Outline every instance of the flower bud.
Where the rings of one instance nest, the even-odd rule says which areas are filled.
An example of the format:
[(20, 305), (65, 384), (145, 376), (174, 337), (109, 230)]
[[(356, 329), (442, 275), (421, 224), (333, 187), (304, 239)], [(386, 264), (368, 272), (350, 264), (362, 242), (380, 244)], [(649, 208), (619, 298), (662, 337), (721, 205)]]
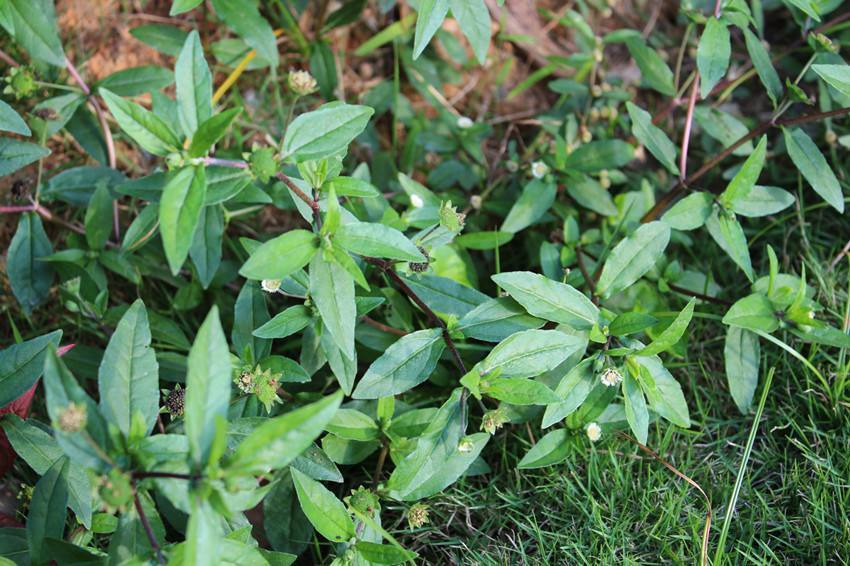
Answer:
[(17, 100), (31, 96), (36, 92), (37, 87), (33, 71), (27, 66), (11, 67), (8, 76), (4, 79), (8, 85), (3, 92), (7, 94), (14, 94)]
[(429, 517), (428, 506), (422, 503), (417, 503), (410, 507), (407, 513), (408, 525), (412, 529), (421, 527), (429, 523)]
[(315, 78), (307, 71), (296, 71), (290, 70), (288, 74), (287, 81), (288, 87), (292, 92), (298, 96), (303, 96), (313, 93), (317, 88), (317, 83)]

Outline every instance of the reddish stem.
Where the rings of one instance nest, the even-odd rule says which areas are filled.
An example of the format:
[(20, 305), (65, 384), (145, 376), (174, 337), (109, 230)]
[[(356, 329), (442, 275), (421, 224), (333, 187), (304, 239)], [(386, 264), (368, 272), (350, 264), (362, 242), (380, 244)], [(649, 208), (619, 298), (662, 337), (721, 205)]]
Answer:
[(686, 177), (687, 167), (687, 160), (695, 106), (699, 89), (700, 77), (699, 73), (697, 73), (691, 89), (687, 110), (681, 146), (681, 151), (679, 169), (679, 175), (680, 181)]

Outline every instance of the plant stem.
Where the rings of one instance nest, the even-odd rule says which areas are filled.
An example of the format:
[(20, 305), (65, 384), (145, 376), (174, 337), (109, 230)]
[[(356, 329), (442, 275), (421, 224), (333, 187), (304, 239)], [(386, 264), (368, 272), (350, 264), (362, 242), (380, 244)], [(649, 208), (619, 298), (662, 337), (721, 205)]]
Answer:
[(165, 560), (162, 554), (161, 549), (147, 517), (143, 509), (136, 486), (134, 484), (134, 504), (141, 523), (151, 546), (155, 552), (157, 557), (157, 561), (161, 564), (165, 564)]
[(722, 562), (725, 552), (725, 545), (732, 518), (739, 495), (746, 469), (751, 455), (754, 442), (765, 405), (766, 399), (771, 386), (775, 370), (773, 366), (768, 373), (744, 452), (739, 468), (734, 486), (733, 491), (728, 502), (723, 524), (713, 562), (714, 566), (720, 566)]
[(679, 177), (681, 181), (687, 176), (687, 160), (695, 107), (699, 91), (700, 77), (698, 72), (692, 85), (690, 96), (688, 102), (685, 125), (682, 138), (679, 168)]
[(166, 472), (158, 472), (154, 471), (148, 472), (140, 472), (132, 472), (133, 479), (140, 480), (152, 478), (175, 479), (179, 479), (195, 481), (201, 478), (200, 475)]
[(276, 175), (278, 179), (282, 181), (293, 193), (310, 207), (313, 212), (314, 217), (318, 216), (320, 211), (318, 202), (303, 191), (294, 183), (290, 177), (279, 171)]
[(837, 116), (841, 116), (850, 113), (850, 106), (825, 112), (812, 113), (790, 119), (765, 122), (760, 124), (726, 148), (691, 175), (680, 181), (656, 203), (654, 207), (643, 216), (641, 222), (645, 223), (657, 219), (671, 205), (675, 202), (689, 189), (691, 185), (710, 171), (734, 152), (739, 147), (775, 127), (783, 127), (792, 126)]
[(723, 299), (711, 296), (706, 294), (693, 291), (673, 284), (667, 283), (667, 286), (673, 291), (682, 294), (697, 298), (704, 301), (729, 307), (732, 303)]

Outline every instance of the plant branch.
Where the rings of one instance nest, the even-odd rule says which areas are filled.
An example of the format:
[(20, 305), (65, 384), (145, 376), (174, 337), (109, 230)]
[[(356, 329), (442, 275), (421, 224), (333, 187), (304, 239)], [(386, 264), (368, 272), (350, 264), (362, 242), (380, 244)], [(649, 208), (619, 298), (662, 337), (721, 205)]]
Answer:
[(134, 504), (141, 523), (151, 546), (157, 557), (157, 561), (161, 564), (165, 564), (165, 560), (162, 554), (162, 552), (148, 519), (143, 509), (136, 486), (134, 484)]
[(202, 476), (195, 474), (189, 474), (166, 472), (158, 472), (154, 471), (148, 472), (141, 472), (137, 471), (132, 473), (133, 479), (140, 480), (152, 478), (173, 479), (179, 479), (195, 481), (201, 478)]
[(408, 333), (404, 331), (387, 325), (375, 320), (368, 316), (365, 315), (360, 318), (363, 322), (381, 331), (399, 336), (404, 336), (408, 334)]
[(723, 299), (705, 294), (693, 291), (673, 284), (667, 283), (668, 288), (675, 292), (700, 299), (706, 302), (712, 303), (729, 307), (732, 303)]
[(684, 179), (687, 174), (687, 160), (695, 107), (699, 91), (700, 77), (699, 73), (697, 73), (693, 82), (687, 108), (686, 117), (682, 139), (679, 168), (679, 176), (680, 180)]
[(319, 213), (319, 205), (317, 201), (308, 195), (295, 184), (293, 180), (282, 172), (278, 172), (276, 175), (278, 179), (282, 181), (295, 195), (309, 206), (313, 212), (314, 216)]
[(830, 111), (811, 113), (791, 119), (763, 122), (723, 150), (692, 174), (676, 183), (673, 188), (660, 199), (651, 210), (644, 215), (641, 221), (645, 223), (657, 219), (671, 205), (675, 202), (689, 189), (691, 185), (710, 171), (729, 156), (738, 148), (775, 127), (793, 126), (833, 117), (845, 115), (850, 113), (850, 106)]
[(576, 246), (576, 258), (578, 266), (587, 285), (591, 293), (594, 303), (598, 303), (598, 299), (596, 296), (596, 286), (594, 277), (591, 276), (587, 270), (583, 258), (586, 253), (581, 246)]

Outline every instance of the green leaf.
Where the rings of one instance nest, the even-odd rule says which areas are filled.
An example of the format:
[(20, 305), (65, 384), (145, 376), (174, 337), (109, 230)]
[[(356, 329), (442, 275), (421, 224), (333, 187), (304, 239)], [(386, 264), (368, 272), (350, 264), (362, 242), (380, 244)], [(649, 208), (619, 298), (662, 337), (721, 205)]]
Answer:
[(608, 191), (595, 179), (587, 175), (581, 174), (571, 175), (566, 185), (566, 191), (577, 203), (592, 211), (605, 216), (617, 216), (617, 207)]
[(11, 344), (0, 351), (0, 407), (4, 407), (28, 391), (36, 382), (43, 372), (45, 356), (50, 346), (58, 347), (62, 334), (61, 329), (18, 344)]
[(66, 67), (66, 60), (58, 31), (52, 1), (49, 5), (51, 10), (45, 10), (40, 2), (29, 0), (3, 0), (0, 4), (0, 22), (22, 47), (34, 58), (59, 67)]
[(189, 253), (197, 272), (199, 281), (205, 290), (209, 287), (221, 263), (222, 249), (222, 240), (224, 233), (224, 214), (219, 206), (203, 206), (195, 230), (190, 248)]
[(177, 137), (167, 124), (158, 116), (136, 104), (123, 99), (105, 88), (101, 88), (97, 90), (121, 128), (145, 150), (159, 156), (165, 156), (172, 152), (179, 151), (180, 143)]
[(738, 199), (731, 204), (732, 210), (737, 214), (747, 217), (761, 217), (777, 213), (787, 208), (793, 204), (795, 200), (794, 195), (787, 191), (778, 187), (754, 185), (746, 197)]
[(491, 26), (489, 10), (483, 0), (449, 0), (452, 15), (457, 21), (462, 32), (469, 41), (479, 63), (483, 65), (485, 63), (490, 41)]
[(291, 469), (292, 478), (302, 510), (318, 532), (327, 539), (334, 542), (345, 542), (355, 536), (355, 526), (344, 504), (320, 483), (310, 478), (296, 469)]
[(715, 206), (705, 225), (709, 233), (715, 241), (734, 262), (742, 269), (749, 280), (753, 281), (753, 271), (746, 237), (740, 224), (732, 215)]
[(423, 262), (427, 260), (414, 244), (405, 236), (400, 231), (382, 224), (366, 222), (350, 222), (339, 227), (333, 238), (335, 242), (350, 252), (364, 256), (393, 259), (416, 262)]
[(761, 82), (765, 88), (769, 97), (775, 107), (784, 94), (782, 83), (774, 67), (769, 53), (758, 37), (748, 29), (743, 29), (747, 51), (754, 66)]
[(262, 338), (270, 339), (279, 338), (285, 338), (302, 330), (308, 326), (312, 320), (312, 314), (309, 308), (303, 305), (296, 305), (290, 307), (274, 316), (273, 318), (253, 331), (253, 335)]
[(557, 191), (556, 183), (540, 179), (533, 179), (524, 186), (521, 196), (515, 202), (505, 219), (501, 227), (501, 231), (513, 234), (526, 228), (539, 220), (547, 212), (554, 202)]
[(833, 64), (816, 64), (811, 67), (813, 71), (827, 83), (845, 96), (850, 96), (850, 66), (843, 64), (839, 65)]
[(354, 399), (377, 399), (402, 393), (412, 388), (428, 379), (445, 347), (440, 329), (428, 329), (406, 334), (384, 351), (382, 355), (371, 364), (353, 392)]
[(641, 37), (629, 37), (626, 41), (626, 45), (631, 55), (635, 60), (640, 70), (644, 81), (646, 85), (664, 95), (669, 96), (675, 96), (674, 76), (669, 67), (654, 50), (650, 48)]
[(630, 102), (626, 102), (627, 109), (632, 123), (632, 132), (635, 136), (650, 152), (663, 165), (674, 175), (679, 175), (679, 169), (676, 164), (677, 148), (663, 130), (653, 125), (651, 115), (647, 112)]
[(455, 238), (455, 242), (467, 249), (484, 250), (489, 250), (498, 248), (510, 242), (513, 238), (514, 234), (510, 232), (500, 231), (481, 231), (461, 235)]
[(724, 353), (726, 377), (730, 392), (735, 403), (741, 413), (746, 415), (749, 411), (758, 384), (760, 357), (760, 345), (757, 335), (740, 327), (733, 326), (728, 329), (725, 340)]
[(99, 183), (90, 200), (85, 215), (85, 235), (89, 249), (95, 251), (99, 251), (105, 246), (112, 228), (113, 220), (113, 202), (110, 191), (104, 183)]
[(690, 427), (690, 421), (688, 408), (680, 386), (665, 367), (658, 357), (642, 357), (640, 361), (641, 366), (647, 370), (655, 384), (655, 388), (646, 388), (644, 392), (653, 411), (675, 425), (686, 428)]
[(449, 6), (449, 0), (422, 0), (418, 6), (414, 41), (413, 56), (414, 60), (419, 57), (434, 35), (440, 28), (448, 12)]
[(146, 435), (151, 432), (156, 422), (159, 406), (159, 369), (154, 350), (150, 347), (151, 336), (145, 304), (138, 298), (122, 317), (108, 343), (98, 371), (98, 384), (101, 412), (109, 422), (115, 424), (125, 436), (129, 436), (133, 420), (137, 413), (143, 417)]
[[(65, 458), (65, 454), (55, 438), (31, 420), (25, 421), (13, 414), (4, 417), (2, 421), (3, 429), (13, 449), (39, 475), (45, 475), (52, 466)], [(75, 513), (79, 521), (89, 529), (92, 525), (92, 486), (85, 468), (70, 461), (67, 478), (69, 494), (68, 505)]]
[(603, 170), (616, 169), (626, 165), (634, 159), (634, 147), (621, 140), (612, 139), (608, 140), (593, 141), (581, 145), (577, 148), (566, 158), (565, 168), (585, 173), (592, 173)]
[(366, 181), (355, 177), (350, 177), (340, 176), (326, 181), (322, 186), (322, 191), (330, 191), (332, 188), (338, 197), (360, 197), (369, 198), (378, 196), (380, 193), (373, 185)]
[(346, 150), (351, 141), (363, 131), (373, 113), (373, 109), (365, 106), (344, 104), (336, 102), (323, 105), (316, 110), (299, 115), (286, 129), (283, 144), (284, 153), (300, 161), (323, 158)]
[(797, 329), (792, 329), (792, 333), (806, 342), (810, 343), (814, 343), (846, 349), (850, 348), (850, 335), (843, 331), (833, 327), (824, 325), (825, 326), (802, 326)]
[(183, 552), (182, 559), (173, 560), (178, 564), (189, 566), (201, 566), (215, 562), (221, 557), (220, 553), (223, 542), (223, 535), (221, 527), (221, 520), (211, 505), (206, 501), (197, 496), (192, 498), (191, 510), (186, 531), (186, 541), (182, 548)]
[(102, 87), (121, 97), (130, 97), (159, 90), (173, 84), (175, 76), (170, 70), (154, 65), (146, 65), (144, 66), (134, 67), (118, 71), (95, 83), (95, 87)]
[(648, 345), (634, 354), (638, 356), (651, 356), (662, 352), (668, 349), (674, 345), (680, 340), (688, 326), (692, 317), (695, 304), (697, 298), (692, 298), (670, 325), (666, 328)]
[(559, 402), (561, 399), (548, 387), (542, 383), (528, 379), (517, 379), (497, 377), (481, 379), (481, 392), (489, 397), (515, 405), (546, 405)]
[(640, 386), (631, 373), (627, 371), (622, 386), (626, 417), (630, 427), (638, 441), (643, 444), (647, 443), (649, 417), (645, 398)]
[(53, 270), (50, 264), (37, 260), (53, 253), (52, 245), (44, 230), (40, 216), (34, 213), (25, 213), (20, 216), (17, 229), (9, 245), (6, 261), (6, 271), (12, 291), (27, 316), (48, 298), (53, 278)]
[[(709, 106), (696, 106), (694, 113), (695, 121), (706, 134), (720, 142), (724, 148), (731, 146), (750, 131), (747, 126), (731, 114)], [(733, 155), (740, 156), (749, 155), (753, 150), (753, 144), (751, 140), (742, 144), (733, 151)]]
[(796, 128), (792, 130), (783, 128), (784, 137), (788, 153), (798, 170), (815, 191), (828, 203), (840, 213), (844, 212), (844, 200), (841, 187), (836, 177), (828, 163), (814, 142), (802, 129)]
[(198, 32), (194, 29), (188, 36), (175, 64), (176, 95), (179, 121), (183, 131), (188, 138), (193, 138), (198, 126), (209, 120), (212, 115), (212, 77), (204, 56)]
[(700, 191), (691, 194), (680, 200), (663, 215), (661, 220), (674, 229), (686, 231), (696, 229), (704, 225), (711, 213), (714, 201), (713, 196), (709, 193)]
[(272, 69), (276, 69), (279, 59), (276, 38), (270, 25), (259, 13), (257, 0), (213, 0), (213, 6), (218, 16), (253, 48), (260, 56), (271, 64)]
[(656, 262), (662, 255), (669, 241), (670, 235), (670, 228), (665, 222), (655, 221), (641, 226), (630, 236), (624, 239), (615, 246), (606, 260), (602, 272), (596, 285), (596, 291), (601, 297), (607, 298), (629, 287), (654, 266)]
[(731, 53), (730, 34), (726, 23), (715, 17), (711, 17), (707, 21), (697, 49), (697, 67), (700, 73), (700, 98), (706, 98), (718, 82), (725, 76), (728, 69)]
[(467, 337), (489, 342), (498, 342), (519, 331), (541, 327), (545, 324), (544, 320), (527, 314), (526, 310), (512, 298), (506, 297), (500, 297), (483, 303), (465, 315), (458, 323), (454, 329), (461, 332)]
[(68, 496), (67, 478), (69, 462), (67, 458), (60, 458), (52, 465), (37, 483), (33, 491), (26, 522), (27, 538), (30, 550), (30, 559), (33, 564), (39, 564), (48, 562), (49, 558), (46, 554), (44, 544), (46, 538), (62, 539), (64, 531)]
[(565, 429), (561, 428), (552, 431), (543, 436), (525, 455), (517, 465), (517, 469), (530, 469), (539, 468), (559, 463), (566, 459), (571, 450), (571, 445), (569, 441), (569, 431)]
[(244, 277), (257, 280), (272, 279), (282, 279), (296, 272), (309, 263), (316, 254), (319, 244), (316, 234), (306, 230), (297, 229), (289, 231), (266, 242), (252, 252), (249, 258), (243, 265), (239, 272)]
[(487, 374), (499, 371), (496, 375), (500, 377), (523, 378), (538, 376), (558, 366), (571, 355), (585, 347), (586, 340), (577, 336), (569, 335), (557, 330), (536, 330), (532, 329), (514, 334), (499, 343), (480, 364), (480, 371), (482, 378)]
[(623, 313), (619, 315), (610, 323), (609, 328), (610, 334), (614, 336), (622, 336), (640, 332), (658, 323), (658, 319), (648, 314), (634, 311)]
[(222, 138), (233, 121), (241, 113), (241, 108), (235, 108), (214, 115), (198, 125), (198, 128), (191, 137), (192, 139), (188, 152), (190, 157), (200, 157), (206, 154), (212, 146)]
[(39, 145), (10, 138), (0, 138), (0, 177), (8, 175), (24, 167), (29, 164), (39, 160), (51, 154), (50, 150)]
[(5, 131), (25, 136), (31, 136), (31, 130), (26, 123), (14, 109), (5, 102), (0, 99), (0, 131)]
[(429, 497), (442, 491), (466, 473), (477, 459), (490, 438), (489, 434), (483, 432), (466, 436), (450, 450), (444, 459), (434, 462), (435, 454), (431, 454), (429, 461), (434, 463), (434, 469), (429, 465), (423, 466), (424, 471), (434, 471), (411, 489), (402, 493), (392, 491), (392, 497), (396, 497), (404, 501), (414, 501)]
[(359, 540), (354, 546), (358, 554), (369, 563), (387, 565), (395, 565), (407, 562), (413, 562), (418, 556), (416, 553), (390, 544), (382, 544), (371, 542), (364, 540)]
[(369, 441), (378, 439), (380, 433), (377, 423), (370, 417), (364, 413), (353, 409), (338, 409), (325, 427), (327, 431), (342, 439), (358, 441)]
[(321, 254), (316, 254), (310, 262), (310, 294), (321, 316), (323, 322), (345, 357), (354, 360), (354, 331), (356, 319), (356, 307), (354, 299), (354, 281), (350, 274), (338, 263), (326, 261)]
[(759, 330), (770, 333), (779, 328), (779, 321), (775, 314), (773, 306), (768, 298), (761, 294), (755, 293), (738, 300), (731, 306), (723, 318), (722, 323), (750, 330)]
[(745, 199), (755, 185), (763, 169), (766, 155), (767, 135), (762, 136), (754, 150), (741, 167), (727, 187), (719, 197), (720, 202), (727, 208), (731, 208), (735, 202)]
[(131, 35), (142, 42), (167, 55), (177, 57), (179, 54), (185, 42), (188, 33), (179, 28), (171, 25), (155, 24), (149, 24), (136, 27), (130, 30)]
[(784, 0), (786, 4), (789, 4), (799, 9), (814, 20), (819, 22), (821, 21), (819, 7), (821, 3), (813, 0)]
[(203, 467), (208, 459), (216, 429), (216, 420), (220, 418), (225, 419), (230, 398), (231, 366), (229, 348), (219, 319), (218, 306), (213, 306), (201, 327), (190, 350), (187, 362), (184, 424), (185, 433), (189, 440), (191, 459), (196, 469)]
[(446, 277), (424, 275), (416, 278), (403, 278), (406, 284), (431, 308), (436, 311), (461, 317), (465, 315), (476, 307), (490, 298), (470, 286), (464, 285)]
[(188, 255), (200, 217), (205, 198), (206, 190), (205, 170), (203, 166), (190, 166), (179, 170), (167, 183), (163, 190), (159, 211), (160, 232), (171, 272), (175, 275), (179, 272)]
[(598, 382), (595, 378), (594, 366), (595, 358), (589, 358), (582, 361), (572, 368), (560, 381), (555, 390), (555, 394), (560, 398), (559, 402), (548, 405), (545, 411), (542, 421), (542, 427), (546, 428), (559, 422), (567, 416), (576, 411), (585, 401), (593, 388)]
[(531, 315), (570, 326), (578, 330), (591, 329), (599, 320), (599, 310), (584, 294), (569, 285), (552, 280), (542, 275), (529, 272), (510, 272), (491, 276), (492, 280), (528, 311)]
[(343, 395), (340, 390), (333, 394), (318, 401), (277, 417), (266, 419), (239, 444), (224, 466), (228, 474), (241, 475), (261, 475), (284, 467), (306, 450), (323, 431), (341, 403)]
[(234, 308), (234, 321), (232, 330), (231, 339), (234, 349), (240, 356), (244, 356), (246, 351), (250, 352), (250, 359), (260, 360), (269, 355), (271, 347), (270, 341), (253, 335), (253, 330), (269, 321), (269, 315), (265, 299), (258, 283), (254, 281), (246, 281), (239, 293)]
[(171, 16), (175, 16), (193, 9), (199, 5), (204, 1), (202, 0), (173, 0), (173, 2), (169, 14)]

